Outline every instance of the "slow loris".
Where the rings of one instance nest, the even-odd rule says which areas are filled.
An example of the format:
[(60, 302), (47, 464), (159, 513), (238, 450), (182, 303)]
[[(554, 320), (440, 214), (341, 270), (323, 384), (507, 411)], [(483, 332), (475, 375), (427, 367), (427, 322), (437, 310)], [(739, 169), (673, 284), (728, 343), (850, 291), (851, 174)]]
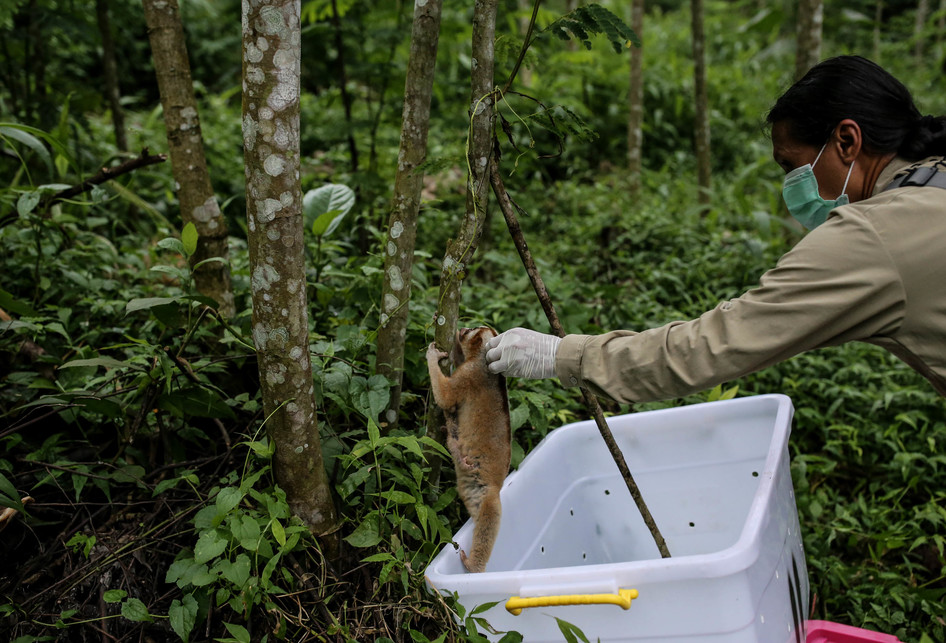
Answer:
[(500, 490), (510, 465), (510, 422), (505, 377), (488, 371), (485, 361), (486, 342), (498, 333), (487, 327), (459, 329), (451, 356), (455, 371), (448, 378), (440, 369), (438, 361), (448, 355), (431, 344), (426, 352), (434, 401), (444, 410), (447, 432), (447, 445), (455, 464), (458, 492), (475, 524), (470, 555), (460, 550), (461, 561), (469, 572), (484, 572), (499, 530), (501, 514)]

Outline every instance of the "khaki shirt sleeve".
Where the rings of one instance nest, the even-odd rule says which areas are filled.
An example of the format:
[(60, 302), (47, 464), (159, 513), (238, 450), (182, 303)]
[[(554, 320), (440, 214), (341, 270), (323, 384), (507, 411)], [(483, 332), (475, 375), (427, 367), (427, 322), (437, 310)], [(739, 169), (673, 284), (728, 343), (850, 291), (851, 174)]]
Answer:
[(901, 324), (904, 308), (904, 287), (874, 228), (850, 206), (845, 206), (783, 256), (775, 267), (763, 275), (759, 286), (689, 321), (677, 321), (644, 332), (616, 331), (601, 335), (569, 335), (564, 338), (556, 354), (556, 374), (565, 386), (582, 386), (620, 402), (644, 402), (683, 396), (704, 390), (787, 359), (806, 350), (892, 333)]

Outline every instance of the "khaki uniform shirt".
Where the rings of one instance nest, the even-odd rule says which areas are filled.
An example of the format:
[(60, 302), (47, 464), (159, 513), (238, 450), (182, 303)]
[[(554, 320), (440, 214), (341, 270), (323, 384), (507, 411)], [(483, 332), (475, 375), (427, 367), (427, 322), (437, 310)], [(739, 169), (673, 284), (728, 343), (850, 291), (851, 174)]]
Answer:
[[(567, 335), (556, 353), (556, 374), (565, 386), (581, 386), (621, 402), (643, 402), (684, 396), (748, 374), (808, 350), (858, 340), (884, 347), (926, 377), (940, 394), (946, 395), (946, 190), (932, 186), (883, 189), (913, 165), (897, 157), (880, 173), (870, 198), (834, 209), (826, 222), (810, 232), (762, 276), (759, 286), (689, 321), (677, 321), (644, 332), (616, 331), (601, 335)], [(915, 165), (939, 163), (945, 169), (944, 157), (934, 157)]]

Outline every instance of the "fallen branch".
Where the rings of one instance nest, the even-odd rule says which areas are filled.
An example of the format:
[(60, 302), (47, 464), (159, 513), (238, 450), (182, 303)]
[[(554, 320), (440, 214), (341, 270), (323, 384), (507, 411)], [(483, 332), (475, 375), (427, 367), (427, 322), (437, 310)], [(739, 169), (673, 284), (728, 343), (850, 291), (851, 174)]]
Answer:
[[(498, 202), (517, 250), (554, 333), (559, 337), (564, 337), (565, 333), (524, 238), (517, 218), (513, 208), (521, 210), (509, 197), (499, 172), (498, 164), (493, 162), (490, 169), (490, 180)], [(581, 391), (586, 405), (593, 416), (597, 426), (612, 456), (645, 523), (652, 535), (662, 558), (669, 558), (670, 554), (665, 541), (656, 524), (629, 470), (623, 455), (612, 434), (604, 417), (603, 411), (595, 395), (582, 386)]]

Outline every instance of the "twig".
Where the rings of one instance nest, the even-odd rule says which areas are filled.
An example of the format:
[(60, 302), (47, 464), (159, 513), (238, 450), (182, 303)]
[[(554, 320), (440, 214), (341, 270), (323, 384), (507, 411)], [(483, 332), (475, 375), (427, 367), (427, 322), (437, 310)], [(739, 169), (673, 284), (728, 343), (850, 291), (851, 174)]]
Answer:
[[(564, 337), (565, 333), (550, 298), (526, 243), (514, 211), (513, 207), (519, 208), (510, 198), (502, 181), (497, 163), (493, 162), (490, 168), (491, 184), (515, 245), (554, 333), (560, 337)], [(592, 414), (599, 430), (615, 462), (646, 525), (650, 531), (663, 558), (669, 558), (670, 554), (665, 541), (656, 524), (627, 466), (625, 459), (610, 430), (604, 417), (602, 409), (594, 394), (582, 387), (581, 391), (586, 405)]]

